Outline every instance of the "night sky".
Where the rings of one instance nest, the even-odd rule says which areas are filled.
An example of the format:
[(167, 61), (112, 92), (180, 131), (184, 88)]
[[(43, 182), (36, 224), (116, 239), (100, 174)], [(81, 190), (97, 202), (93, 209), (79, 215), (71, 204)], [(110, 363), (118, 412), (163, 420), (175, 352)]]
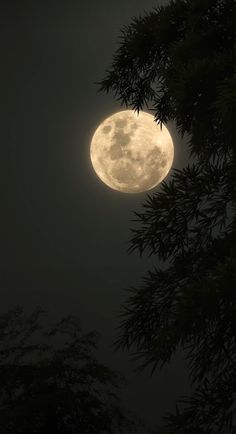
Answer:
[[(121, 108), (112, 95), (99, 94), (95, 83), (103, 78), (116, 48), (121, 27), (129, 22), (131, 18), (159, 4), (151, 0), (122, 0), (115, 2), (101, 0), (97, 2), (19, 2), (3, 1), (0, 6), (1, 30), (1, 177), (1, 312), (19, 304), (29, 311), (39, 305), (48, 310), (51, 316), (73, 313), (80, 317), (85, 330), (96, 329), (101, 333), (99, 356), (104, 363), (126, 375), (129, 384), (124, 391), (124, 403), (151, 424), (159, 421), (164, 412), (173, 409), (177, 397), (188, 391), (184, 368), (178, 356), (169, 367), (150, 378), (148, 370), (139, 375), (132, 373), (136, 365), (130, 361), (128, 353), (113, 352), (111, 345), (116, 336), (117, 312), (125, 296), (124, 289), (137, 284), (148, 269), (156, 262), (155, 258), (139, 258), (138, 254), (128, 255), (132, 211), (140, 209), (147, 194), (124, 194), (108, 188), (98, 179), (90, 163), (89, 150), (92, 135), (101, 121)], [(186, 144), (178, 137), (173, 125), (170, 126), (175, 148), (174, 168), (183, 167), (187, 161)]]

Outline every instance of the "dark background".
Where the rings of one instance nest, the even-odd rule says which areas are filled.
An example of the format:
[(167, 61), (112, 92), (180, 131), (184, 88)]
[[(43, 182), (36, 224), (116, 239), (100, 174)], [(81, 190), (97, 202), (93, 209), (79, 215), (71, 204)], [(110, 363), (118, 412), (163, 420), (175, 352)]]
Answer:
[[(52, 318), (72, 312), (80, 316), (85, 330), (95, 329), (101, 332), (99, 356), (104, 363), (117, 370), (123, 371), (129, 383), (124, 392), (124, 403), (151, 424), (158, 421), (165, 411), (173, 409), (176, 397), (188, 391), (185, 368), (179, 355), (169, 367), (151, 377), (148, 371), (138, 375), (133, 373), (134, 363), (130, 362), (127, 353), (113, 352), (111, 344), (116, 336), (117, 318), (116, 314), (125, 295), (123, 289), (138, 283), (142, 275), (156, 262), (155, 258), (139, 258), (137, 254), (128, 255), (127, 251), (133, 210), (139, 210), (147, 194), (125, 194), (109, 189), (97, 178), (90, 163), (89, 150), (91, 138), (96, 128), (102, 120), (121, 108), (111, 95), (97, 94), (98, 87), (93, 83), (102, 79), (109, 65), (118, 42), (121, 27), (129, 22), (131, 18), (161, 3), (150, 0), (121, 0), (117, 2), (104, 0), (97, 2), (23, 2), (2, 2), (0, 7), (1, 25), (1, 158), (1, 312), (20, 303), (28, 311), (39, 305), (48, 310)], [(175, 147), (174, 167), (183, 167), (187, 160), (186, 145), (177, 134), (173, 125), (169, 125)]]

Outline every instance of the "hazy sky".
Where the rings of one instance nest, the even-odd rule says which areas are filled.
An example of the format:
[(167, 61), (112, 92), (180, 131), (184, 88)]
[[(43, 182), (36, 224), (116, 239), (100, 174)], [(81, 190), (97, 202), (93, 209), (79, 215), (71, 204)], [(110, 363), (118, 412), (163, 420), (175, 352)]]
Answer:
[[(0, 7), (1, 25), (1, 159), (1, 311), (21, 303), (27, 310), (39, 305), (47, 308), (52, 316), (73, 312), (80, 316), (85, 329), (97, 328), (102, 333), (100, 356), (104, 362), (116, 369), (122, 369), (131, 385), (124, 391), (127, 405), (151, 422), (155, 421), (167, 410), (173, 408), (175, 397), (187, 390), (178, 359), (170, 367), (150, 379), (147, 371), (138, 377), (132, 373), (134, 365), (128, 361), (128, 353), (113, 353), (109, 346), (115, 336), (116, 315), (124, 295), (123, 289), (138, 283), (140, 278), (156, 259), (139, 258), (137, 254), (128, 255), (127, 251), (133, 210), (139, 210), (146, 194), (131, 195), (117, 192), (106, 187), (96, 176), (91, 166), (89, 155), (89, 148), (92, 135), (101, 121), (121, 108), (111, 95), (97, 94), (98, 87), (93, 83), (102, 79), (110, 63), (117, 44), (120, 28), (134, 16), (159, 4), (149, 0), (131, 0), (88, 2), (59, 2), (2, 2)], [(172, 128), (175, 148), (174, 167), (181, 167), (187, 159), (185, 147)]]

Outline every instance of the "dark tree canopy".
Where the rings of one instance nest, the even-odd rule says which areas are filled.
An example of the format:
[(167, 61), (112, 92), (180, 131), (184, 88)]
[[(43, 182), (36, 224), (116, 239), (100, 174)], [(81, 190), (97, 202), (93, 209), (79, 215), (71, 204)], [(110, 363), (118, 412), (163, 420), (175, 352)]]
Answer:
[(143, 206), (143, 212), (135, 213), (130, 250), (138, 250), (140, 254), (147, 253), (167, 262), (163, 269), (159, 265), (145, 276), (140, 287), (131, 289), (121, 312), (121, 334), (117, 342), (118, 347), (130, 350), (141, 362), (141, 369), (149, 365), (154, 369), (170, 361), (177, 350), (183, 349), (189, 364), (192, 382), (195, 389), (193, 396), (181, 402), (181, 409), (167, 418), (168, 426), (165, 432), (191, 434), (236, 433), (236, 277), (236, 137), (234, 123), (236, 119), (236, 0), (175, 0), (134, 20), (122, 30), (120, 45), (115, 54), (112, 65), (100, 86), (101, 91), (112, 91), (121, 103), (137, 111), (147, 109), (153, 111), (156, 121), (162, 124), (174, 119), (179, 133), (188, 135), (191, 158), (187, 167), (181, 170), (173, 169), (171, 181), (162, 183), (158, 192), (148, 196)]
[(20, 307), (0, 315), (0, 434), (95, 434), (138, 433), (134, 421), (122, 407), (117, 393), (121, 383), (122, 378), (112, 370), (100, 363), (95, 356), (97, 336), (95, 332), (82, 333), (80, 321), (77, 317), (67, 316), (51, 327), (45, 323), (45, 315), (40, 309), (36, 309), (32, 314), (26, 315)]
[(148, 106), (154, 113), (157, 122), (165, 123), (171, 119), (175, 120), (178, 128), (182, 133), (186, 132), (192, 134), (190, 144), (192, 153), (204, 158), (209, 155), (217, 155), (222, 151), (224, 155), (235, 146), (235, 134), (232, 128), (236, 113), (235, 36), (235, 0), (176, 0), (165, 6), (155, 9), (142, 17), (133, 19), (130, 25), (123, 28), (120, 46), (115, 54), (111, 69), (107, 73), (107, 77), (101, 82), (101, 90), (106, 91), (112, 90), (121, 103), (129, 106), (138, 111)]

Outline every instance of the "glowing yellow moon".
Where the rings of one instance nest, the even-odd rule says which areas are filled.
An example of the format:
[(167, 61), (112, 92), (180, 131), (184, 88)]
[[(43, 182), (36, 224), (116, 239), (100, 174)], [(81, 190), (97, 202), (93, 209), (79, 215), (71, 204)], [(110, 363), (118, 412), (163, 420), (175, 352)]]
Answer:
[(144, 112), (136, 113), (132, 110), (120, 111), (105, 119), (96, 130), (92, 138), (91, 145), (90, 154), (92, 165), (97, 175), (105, 184), (113, 189), (128, 193), (137, 193), (147, 191), (158, 185), (167, 175), (173, 163), (174, 149), (172, 139), (166, 127), (163, 125), (161, 130), (160, 126), (154, 121), (154, 117), (148, 113)]

